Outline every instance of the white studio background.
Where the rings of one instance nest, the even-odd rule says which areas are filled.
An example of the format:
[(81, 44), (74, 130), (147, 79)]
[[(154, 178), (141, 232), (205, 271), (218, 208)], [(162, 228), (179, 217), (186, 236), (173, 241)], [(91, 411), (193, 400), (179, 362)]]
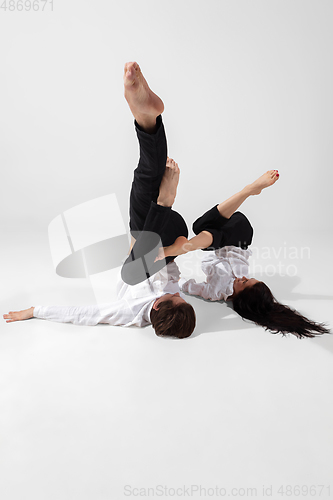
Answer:
[[(97, 0), (53, 0), (53, 12), (47, 2), (44, 12), (5, 11), (0, 0), (0, 162), (1, 314), (40, 304), (89, 305), (96, 302), (89, 280), (66, 279), (56, 275), (51, 262), (47, 229), (53, 218), (81, 204), (115, 192), (127, 227), (129, 192), (139, 153), (132, 117), (123, 95), (123, 70), (125, 61), (138, 61), (152, 89), (165, 101), (164, 121), (171, 155), (180, 165), (181, 177), (175, 207), (190, 225), (195, 218), (269, 169), (278, 169), (282, 178), (258, 197), (247, 200), (241, 208), (253, 224), (258, 255), (251, 260), (257, 278), (259, 265), (263, 265), (263, 278), (280, 300), (315, 320), (333, 325), (331, 279), (332, 218), (333, 54), (333, 2), (329, 0), (167, 0)], [(188, 297), (197, 312), (197, 326), (193, 336), (181, 342), (157, 338), (151, 326), (142, 329), (100, 325), (93, 328), (35, 320), (0, 325), (0, 500), (116, 500), (125, 497), (124, 486), (185, 485), (258, 487), (258, 498), (268, 498), (263, 488), (273, 484), (276, 500), (279, 485), (325, 485), (324, 493), (311, 498), (327, 499), (332, 475), (332, 336), (303, 340), (271, 334), (242, 319), (225, 304), (210, 304), (194, 297)], [(311, 257), (290, 258), (289, 248), (311, 247)], [(297, 267), (295, 274), (267, 273), (278, 265)], [(179, 256), (179, 268), (186, 278), (195, 267)], [(272, 250), (267, 259), (261, 251), (265, 244)]]
[(22, 12), (0, 9), (0, 30), (1, 54), (0, 77), (1, 113), (0, 123), (1, 205), (1, 227), (16, 231), (34, 229), (46, 231), (50, 221), (61, 212), (86, 201), (113, 192), (117, 194), (125, 224), (128, 220), (128, 195), (138, 152), (132, 117), (123, 96), (122, 79), (124, 62), (133, 60), (138, 61), (152, 89), (165, 101), (164, 119), (170, 154), (180, 165), (181, 177), (175, 209), (182, 213), (189, 224), (204, 211), (229, 196), (268, 169), (279, 169), (281, 177), (278, 185), (262, 194), (260, 200), (248, 200), (243, 208), (256, 229), (278, 228), (331, 230), (332, 187), (333, 45), (333, 5), (331, 1), (223, 1), (115, 1), (54, 0), (53, 7), (46, 5), (44, 12)]

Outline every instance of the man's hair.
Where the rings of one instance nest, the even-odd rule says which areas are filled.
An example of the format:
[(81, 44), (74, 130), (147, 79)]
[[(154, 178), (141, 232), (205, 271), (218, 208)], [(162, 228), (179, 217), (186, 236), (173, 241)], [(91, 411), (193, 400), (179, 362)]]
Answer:
[(196, 316), (193, 307), (187, 303), (183, 303), (175, 305), (173, 304), (172, 300), (165, 300), (160, 303), (157, 310), (152, 309), (150, 315), (152, 325), (155, 330), (156, 335), (161, 336), (168, 336), (180, 338), (185, 338), (190, 336), (194, 330), (196, 322)]

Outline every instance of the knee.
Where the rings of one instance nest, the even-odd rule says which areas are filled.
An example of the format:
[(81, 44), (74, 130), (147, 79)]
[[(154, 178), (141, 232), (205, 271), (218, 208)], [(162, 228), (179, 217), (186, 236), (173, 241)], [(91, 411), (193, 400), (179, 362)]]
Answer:
[(200, 223), (200, 219), (198, 219), (193, 223), (192, 228), (193, 232), (197, 235), (201, 232)]
[(246, 216), (243, 213), (239, 212), (235, 212), (232, 217), (234, 217), (235, 227), (237, 227), (237, 234), (241, 235), (241, 239), (243, 243), (244, 243), (246, 247), (250, 245), (252, 242), (253, 235), (254, 231), (252, 226), (250, 222)]

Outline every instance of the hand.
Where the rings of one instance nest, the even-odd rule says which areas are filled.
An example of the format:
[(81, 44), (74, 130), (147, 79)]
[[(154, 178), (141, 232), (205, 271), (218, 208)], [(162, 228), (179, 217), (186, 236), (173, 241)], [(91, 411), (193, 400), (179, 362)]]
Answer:
[(33, 318), (33, 316), (34, 306), (30, 308), (25, 310), (17, 311), (11, 311), (7, 314), (4, 314), (3, 317), (6, 321), (7, 323), (11, 322), (24, 320), (28, 319)]

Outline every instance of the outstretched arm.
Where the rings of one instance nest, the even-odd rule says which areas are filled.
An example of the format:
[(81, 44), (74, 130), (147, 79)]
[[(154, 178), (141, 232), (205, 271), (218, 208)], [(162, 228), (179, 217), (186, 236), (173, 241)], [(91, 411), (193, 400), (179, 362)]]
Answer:
[(111, 303), (95, 305), (73, 306), (40, 306), (32, 307), (28, 309), (20, 311), (12, 311), (3, 316), (7, 323), (33, 318), (41, 319), (64, 323), (72, 323), (78, 325), (94, 326), (100, 323), (106, 323), (112, 325), (124, 325), (133, 321), (133, 312), (124, 299), (122, 299)]
[(32, 307), (28, 309), (19, 311), (12, 311), (7, 314), (4, 314), (3, 317), (7, 323), (34, 318), (44, 319), (57, 322), (80, 324), (87, 325), (95, 325), (99, 323), (101, 318), (100, 309), (96, 306), (38, 306), (36, 307)]

